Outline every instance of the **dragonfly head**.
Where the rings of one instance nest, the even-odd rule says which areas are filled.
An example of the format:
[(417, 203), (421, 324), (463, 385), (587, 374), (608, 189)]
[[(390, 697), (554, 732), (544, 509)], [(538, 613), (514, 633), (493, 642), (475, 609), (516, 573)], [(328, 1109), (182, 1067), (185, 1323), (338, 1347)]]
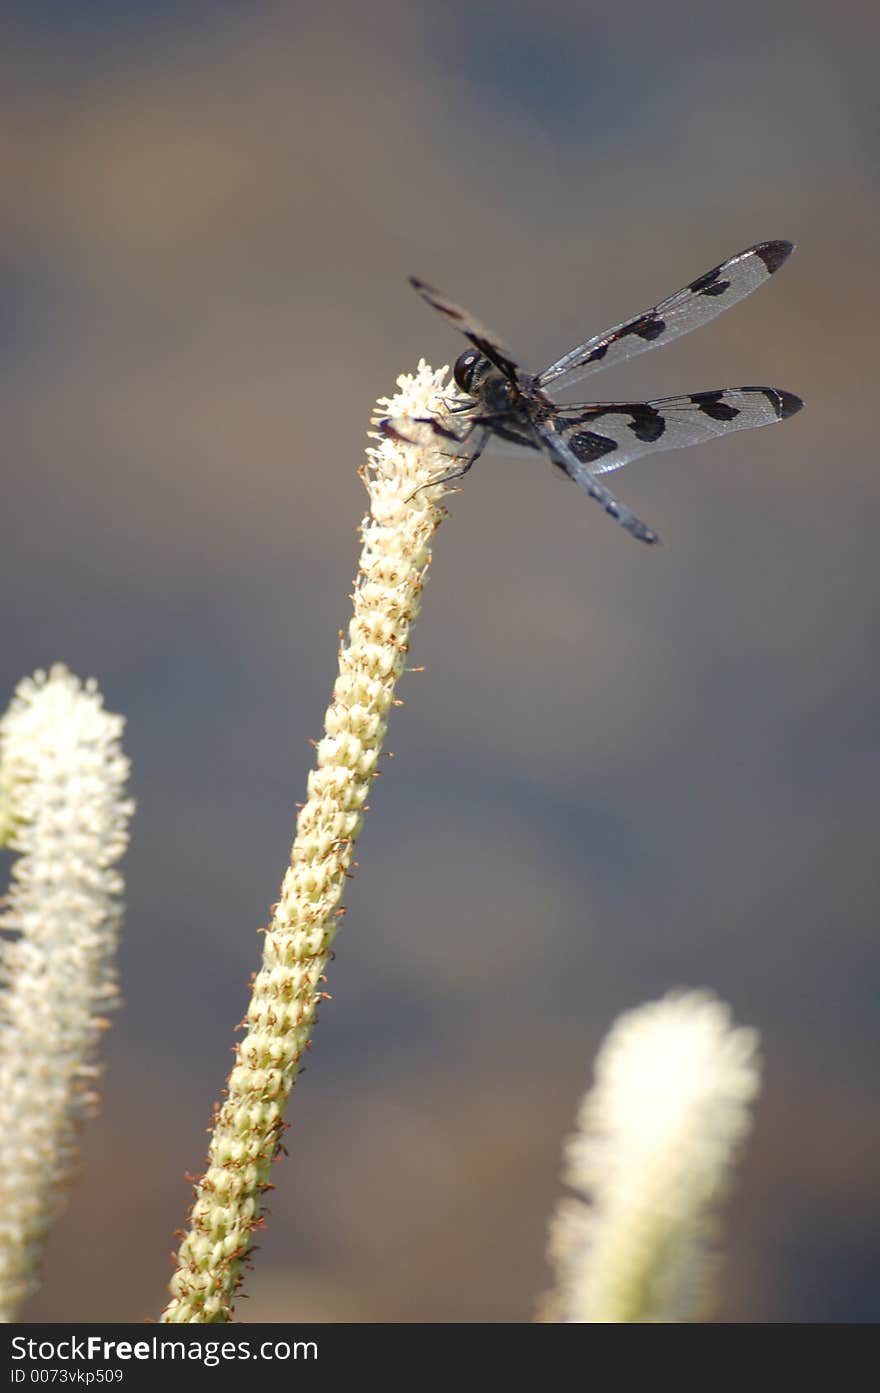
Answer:
[(455, 382), (460, 391), (474, 396), (478, 379), (489, 365), (486, 359), (475, 349), (471, 348), (461, 354), (454, 365), (453, 376)]
[(479, 401), (488, 413), (503, 413), (514, 409), (519, 399), (517, 388), (499, 369), (493, 361), (483, 355), (476, 348), (471, 348), (460, 355), (455, 364), (453, 372), (454, 380), (459, 390)]

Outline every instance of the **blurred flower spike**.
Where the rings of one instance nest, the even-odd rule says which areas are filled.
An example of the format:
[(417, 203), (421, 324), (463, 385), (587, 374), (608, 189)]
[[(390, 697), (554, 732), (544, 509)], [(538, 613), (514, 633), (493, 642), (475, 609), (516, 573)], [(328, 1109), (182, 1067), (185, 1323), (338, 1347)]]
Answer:
[(541, 1310), (543, 1319), (570, 1322), (672, 1322), (697, 1320), (710, 1314), (713, 1303), (717, 1206), (727, 1189), (729, 1173), (750, 1124), (749, 1105), (760, 1088), (756, 1031), (731, 1026), (728, 1008), (705, 991), (671, 995), (621, 1016), (607, 1037), (596, 1061), (595, 1082), (580, 1106), (576, 1132), (565, 1146), (565, 1180), (576, 1194), (561, 1202), (552, 1224), (548, 1254), (558, 1283)]
[(10, 891), (0, 910), (0, 1290), (0, 1320), (13, 1321), (23, 1300), (34, 1290), (46, 1232), (63, 1204), (62, 1187), (75, 1170), (77, 1129), (96, 1104), (97, 1043), (106, 1026), (106, 1013), (117, 1004), (115, 960), (123, 883), (116, 865), (126, 848), (133, 803), (123, 795), (130, 765), (119, 748), (124, 718), (106, 712), (94, 681), (80, 682), (62, 664), (23, 680), (0, 723), (0, 842), (19, 855), (12, 867)]

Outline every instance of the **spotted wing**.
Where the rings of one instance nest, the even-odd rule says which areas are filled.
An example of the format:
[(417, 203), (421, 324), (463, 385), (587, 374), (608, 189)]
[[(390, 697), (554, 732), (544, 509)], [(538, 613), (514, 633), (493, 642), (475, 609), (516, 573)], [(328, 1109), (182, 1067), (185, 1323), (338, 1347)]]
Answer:
[(802, 400), (788, 391), (767, 386), (719, 389), (643, 402), (582, 404), (563, 407), (552, 412), (552, 428), (593, 477), (616, 470), (642, 455), (695, 445), (738, 430), (762, 426), (786, 419), (801, 409)]
[(465, 309), (452, 301), (440, 291), (415, 277), (409, 277), (410, 284), (431, 307), (439, 312), (463, 334), (485, 358), (489, 359), (513, 383), (519, 382), (519, 368), (500, 339)]
[(552, 364), (539, 375), (537, 383), (541, 389), (554, 384), (554, 391), (562, 390), (595, 370), (621, 362), (656, 345), (664, 344), (703, 325), (762, 285), (787, 259), (794, 248), (790, 242), (778, 240), (759, 243), (720, 264), (653, 308), (583, 343)]

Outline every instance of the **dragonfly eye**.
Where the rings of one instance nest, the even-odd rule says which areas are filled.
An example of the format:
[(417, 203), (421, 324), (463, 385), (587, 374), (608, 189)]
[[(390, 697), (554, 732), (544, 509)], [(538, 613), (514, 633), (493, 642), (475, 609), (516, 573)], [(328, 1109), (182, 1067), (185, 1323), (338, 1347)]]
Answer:
[(463, 392), (472, 394), (472, 385), (476, 368), (481, 359), (481, 355), (477, 351), (470, 349), (461, 354), (455, 364), (453, 371), (453, 377), (457, 387)]

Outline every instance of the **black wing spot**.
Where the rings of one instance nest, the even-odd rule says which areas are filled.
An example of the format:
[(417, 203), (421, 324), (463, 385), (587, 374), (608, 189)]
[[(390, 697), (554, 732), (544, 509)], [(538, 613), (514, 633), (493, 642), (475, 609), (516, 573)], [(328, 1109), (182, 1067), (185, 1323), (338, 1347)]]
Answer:
[(743, 387), (742, 391), (754, 391), (763, 393), (776, 411), (779, 420), (787, 419), (801, 410), (804, 404), (803, 400), (796, 395), (784, 389), (761, 387)]
[(720, 279), (721, 267), (717, 267), (690, 284), (689, 289), (694, 294), (716, 297), (723, 295), (730, 289), (730, 279)]
[(583, 463), (588, 464), (592, 463), (618, 448), (618, 441), (591, 431), (582, 431), (569, 436), (566, 443), (578, 459)]
[(457, 306), (441, 301), (436, 297), (441, 293), (434, 289), (431, 285), (416, 277), (409, 276), (409, 283), (427, 302), (433, 308), (454, 321), (460, 321), (464, 318)]
[(790, 242), (785, 240), (773, 240), (758, 245), (753, 249), (765, 266), (769, 275), (773, 274), (787, 259), (794, 249), (794, 245)]
[(716, 282), (717, 282), (720, 275), (720, 265), (690, 283), (689, 290), (695, 293), (701, 293)]
[(666, 429), (666, 421), (662, 414), (654, 407), (646, 403), (638, 403), (628, 407), (631, 417), (631, 429), (637, 440), (646, 443), (652, 443), (661, 438)]
[(781, 419), (786, 419), (800, 411), (804, 404), (803, 400), (795, 394), (783, 389), (776, 389), (774, 394), (778, 397), (780, 404), (780, 415)]
[(690, 395), (690, 401), (704, 414), (712, 420), (721, 421), (730, 421), (740, 414), (740, 410), (724, 400), (724, 394), (722, 390), (715, 390)]
[(633, 334), (647, 341), (653, 341), (660, 337), (666, 328), (666, 323), (662, 318), (652, 313), (644, 315), (624, 326), (620, 332), (621, 338), (628, 334)]

